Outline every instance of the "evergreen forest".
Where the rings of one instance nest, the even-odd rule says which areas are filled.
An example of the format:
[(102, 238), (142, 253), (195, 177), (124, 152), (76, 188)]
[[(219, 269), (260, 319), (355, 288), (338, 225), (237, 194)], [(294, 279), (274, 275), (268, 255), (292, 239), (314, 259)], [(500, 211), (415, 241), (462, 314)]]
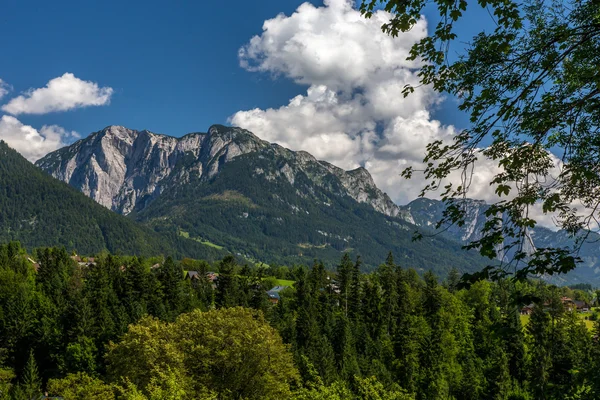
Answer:
[[(479, 282), (463, 288), (456, 268), (442, 278), (428, 272), (423, 275), (395, 263), (391, 253), (373, 273), (361, 273), (361, 261), (345, 255), (337, 265), (262, 267), (239, 265), (231, 255), (215, 263), (190, 259), (150, 258), (104, 254), (94, 258), (77, 257), (60, 248), (37, 248), (28, 253), (17, 241), (0, 247), (0, 399), (38, 399), (43, 393), (67, 399), (473, 399), (600, 399), (600, 346), (596, 311), (587, 321), (564, 303), (566, 297), (592, 305), (596, 295), (588, 284), (572, 288), (551, 286), (540, 280)], [(276, 285), (284, 285), (276, 302), (266, 292)], [(521, 314), (524, 305), (534, 304), (526, 316)]]

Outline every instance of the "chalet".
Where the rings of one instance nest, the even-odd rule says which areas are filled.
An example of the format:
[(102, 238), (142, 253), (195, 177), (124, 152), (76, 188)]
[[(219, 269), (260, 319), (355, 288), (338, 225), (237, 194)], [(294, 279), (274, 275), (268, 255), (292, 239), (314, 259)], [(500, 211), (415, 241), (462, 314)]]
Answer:
[(587, 302), (583, 301), (579, 301), (575, 300), (574, 303), (578, 312), (587, 312), (590, 310), (590, 306)]
[(218, 278), (218, 274), (214, 272), (207, 272), (206, 277), (207, 275), (208, 280), (212, 283), (214, 283)]
[(576, 309), (576, 305), (574, 301), (570, 298), (566, 297), (561, 297), (561, 301), (563, 305), (567, 311), (571, 311), (575, 309)]
[(531, 315), (532, 312), (534, 307), (534, 303), (527, 305), (522, 308), (520, 312), (521, 315)]
[(272, 304), (276, 304), (279, 302), (280, 298), (280, 292), (289, 286), (276, 286), (268, 291), (267, 290), (267, 295), (269, 299), (269, 300)]
[[(190, 281), (195, 282), (199, 281), (201, 277), (200, 273), (197, 271), (187, 271), (186, 276), (185, 274), (185, 279), (189, 279)], [(218, 279), (218, 274), (213, 272), (207, 272), (206, 274), (206, 278), (211, 284), (213, 289), (216, 289), (216, 282)]]
[(59, 396), (49, 396), (47, 391), (43, 396), (40, 397), (40, 400), (64, 400), (64, 398)]
[(196, 271), (188, 271), (186, 275), (186, 279), (195, 280), (199, 280), (200, 278), (200, 274)]
[(86, 267), (94, 266), (96, 265), (96, 261), (94, 257), (82, 258), (82, 257), (78, 255), (74, 255), (70, 257), (70, 258), (77, 263), (79, 267), (88, 266)]

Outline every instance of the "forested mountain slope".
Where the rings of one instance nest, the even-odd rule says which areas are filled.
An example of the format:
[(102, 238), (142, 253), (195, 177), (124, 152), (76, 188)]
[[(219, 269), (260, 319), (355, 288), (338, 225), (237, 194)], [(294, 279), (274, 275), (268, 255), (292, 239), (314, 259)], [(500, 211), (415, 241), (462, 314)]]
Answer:
[(30, 248), (38, 246), (58, 245), (85, 254), (89, 254), (105, 250), (127, 254), (152, 255), (162, 253), (203, 256), (214, 258), (220, 256), (221, 252), (175, 236), (161, 235), (107, 209), (62, 182), (53, 178), (29, 162), (5, 143), (0, 140), (0, 243), (15, 240)]
[(423, 270), (432, 269), (445, 274), (453, 265), (464, 271), (471, 271), (485, 264), (476, 254), (462, 251), (461, 245), (440, 237), (412, 242), (412, 234), (416, 227), (400, 218), (400, 210), (387, 195), (377, 188), (370, 175), (363, 167), (347, 172), (304, 152), (295, 152), (261, 140), (246, 130), (215, 125), (205, 133), (194, 133), (178, 138), (113, 126), (92, 134), (79, 142), (50, 154), (38, 161), (37, 165), (113, 210), (123, 213), (160, 231), (188, 236), (208, 246), (216, 246), (249, 259), (271, 263), (311, 263), (316, 258), (333, 265), (344, 253), (362, 256), (365, 267), (375, 267), (391, 250), (404, 265)]

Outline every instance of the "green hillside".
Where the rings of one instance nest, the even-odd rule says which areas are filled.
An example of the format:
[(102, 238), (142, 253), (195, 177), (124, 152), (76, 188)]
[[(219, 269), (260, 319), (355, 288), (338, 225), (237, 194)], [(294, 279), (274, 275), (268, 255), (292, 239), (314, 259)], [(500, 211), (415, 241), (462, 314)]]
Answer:
[(171, 233), (156, 233), (140, 225), (129, 219), (111, 212), (68, 185), (50, 176), (29, 162), (19, 154), (0, 140), (0, 243), (18, 239), (27, 248), (54, 245), (64, 246), (68, 250), (75, 250), (83, 254), (89, 254), (107, 250), (114, 253), (145, 255), (154, 255), (158, 253), (204, 257), (211, 259), (222, 257), (223, 252)]
[(460, 244), (438, 237), (412, 242), (412, 235), (416, 227), (398, 218), (389, 217), (375, 211), (370, 205), (357, 202), (344, 193), (339, 181), (332, 173), (324, 178), (329, 180), (323, 185), (315, 185), (315, 177), (297, 168), (293, 186), (284, 176), (272, 173), (273, 179), (256, 178), (255, 171), (276, 171), (286, 164), (295, 165), (270, 148), (240, 156), (222, 166), (220, 173), (210, 180), (201, 179), (193, 180), (186, 184), (172, 187), (134, 217), (158, 230), (177, 232), (206, 244), (216, 245), (252, 260), (290, 265), (296, 263), (310, 264), (317, 258), (329, 265), (336, 264), (344, 253), (349, 253), (352, 257), (361, 256), (366, 270), (376, 266), (391, 250), (402, 265), (420, 270), (432, 270), (445, 275), (453, 266), (463, 271), (472, 271), (481, 267), (486, 262), (473, 253), (462, 250)]

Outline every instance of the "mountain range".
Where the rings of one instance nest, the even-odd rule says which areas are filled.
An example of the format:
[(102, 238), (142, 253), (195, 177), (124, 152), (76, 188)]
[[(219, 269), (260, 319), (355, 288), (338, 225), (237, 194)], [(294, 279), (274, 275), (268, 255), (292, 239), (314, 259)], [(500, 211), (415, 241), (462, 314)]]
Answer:
[(459, 243), (444, 237), (434, 237), (413, 243), (412, 238), (415, 227), (403, 214), (405, 210), (399, 207), (375, 185), (371, 176), (363, 167), (346, 172), (303, 151), (295, 152), (260, 139), (247, 130), (216, 125), (204, 133), (191, 133), (179, 138), (115, 126), (110, 126), (41, 159), (35, 164), (56, 178), (66, 182), (104, 206), (160, 233), (181, 236), (213, 248), (226, 250), (249, 260), (270, 263), (312, 263), (314, 259), (320, 259), (331, 265), (338, 262), (344, 253), (361, 256), (365, 268), (371, 268), (384, 261), (389, 251), (393, 252), (400, 264), (422, 270), (433, 269), (443, 274), (454, 266), (462, 270), (472, 271), (486, 264), (475, 252), (463, 252)]
[[(127, 226), (139, 247), (145, 242), (157, 252), (166, 253), (171, 245), (182, 255), (214, 259), (230, 252), (248, 260), (277, 264), (309, 263), (318, 258), (333, 266), (344, 253), (361, 256), (365, 269), (373, 268), (384, 260), (389, 251), (393, 252), (399, 264), (419, 270), (431, 269), (443, 276), (453, 266), (464, 272), (472, 272), (489, 263), (475, 253), (462, 250), (462, 245), (477, 238), (485, 219), (486, 203), (475, 200), (467, 200), (467, 223), (461, 227), (454, 226), (437, 235), (430, 235), (417, 242), (412, 241), (413, 231), (421, 229), (431, 234), (444, 209), (441, 201), (420, 198), (404, 206), (398, 206), (376, 186), (370, 174), (363, 168), (346, 171), (301, 151), (296, 152), (262, 140), (244, 129), (214, 125), (205, 133), (191, 133), (180, 138), (117, 126), (110, 126), (40, 159), (36, 165), (53, 177), (43, 176), (44, 184), (69, 192), (58, 197), (76, 196), (81, 202), (85, 198), (75, 191), (81, 192), (103, 206), (90, 202), (85, 207), (110, 216), (111, 223)], [(567, 277), (568, 281), (600, 281), (599, 251), (592, 243), (582, 249), (583, 265)], [(569, 245), (570, 241), (564, 232), (538, 227), (531, 232), (537, 247)], [(102, 248), (114, 251), (115, 247), (105, 242), (85, 247), (71, 240), (67, 244), (86, 251)], [(19, 170), (42, 178), (42, 172), (30, 165)], [(123, 252), (145, 252), (146, 248), (124, 248)], [(20, 238), (12, 226), (12, 235), (0, 237)], [(96, 221), (88, 219), (87, 227), (96, 227)], [(56, 244), (33, 240), (36, 245)], [(21, 157), (12, 151), (11, 158)], [(59, 184), (58, 179), (70, 185)], [(78, 237), (88, 237), (82, 232)]]

